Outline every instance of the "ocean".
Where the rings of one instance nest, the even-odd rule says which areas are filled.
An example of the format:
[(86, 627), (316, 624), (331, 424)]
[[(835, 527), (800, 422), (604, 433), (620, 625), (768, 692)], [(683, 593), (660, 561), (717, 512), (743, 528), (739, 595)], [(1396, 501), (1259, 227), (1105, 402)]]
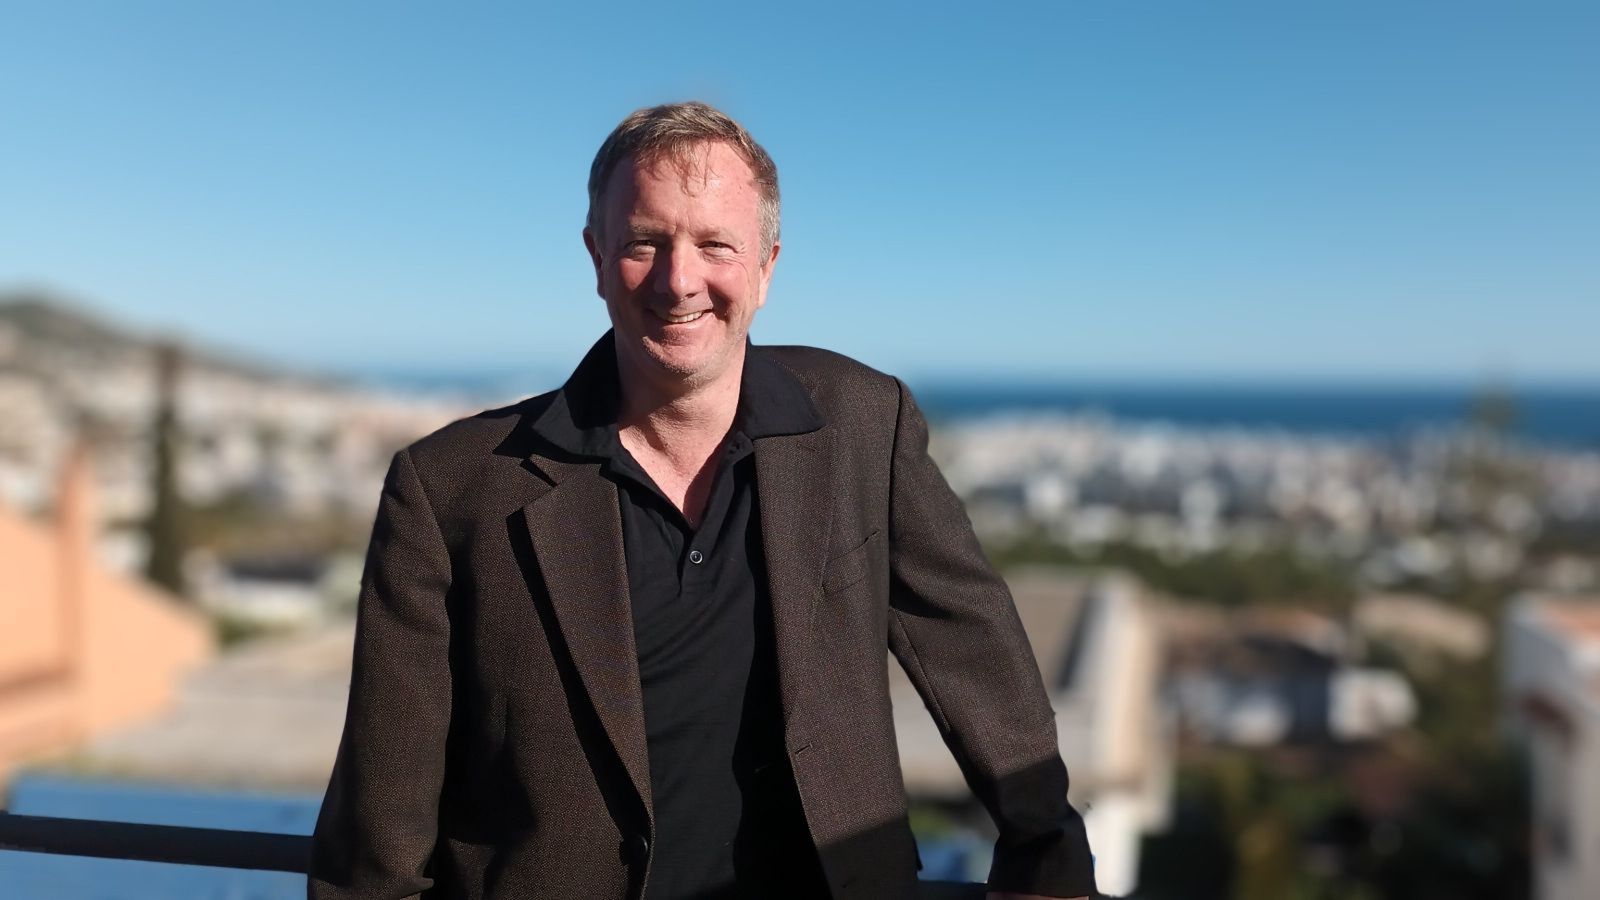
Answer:
[[(933, 382), (912, 387), (929, 419), (963, 419), (1005, 412), (1098, 414), (1123, 423), (1160, 423), (1189, 428), (1233, 428), (1373, 439), (1399, 439), (1426, 430), (1458, 428), (1470, 424), (1486, 396), (1480, 389), (1457, 386), (1362, 385), (1264, 385), (994, 384), (973, 385)], [(1576, 450), (1600, 450), (1600, 386), (1547, 386), (1488, 394), (1508, 412), (1508, 434), (1529, 443)]]

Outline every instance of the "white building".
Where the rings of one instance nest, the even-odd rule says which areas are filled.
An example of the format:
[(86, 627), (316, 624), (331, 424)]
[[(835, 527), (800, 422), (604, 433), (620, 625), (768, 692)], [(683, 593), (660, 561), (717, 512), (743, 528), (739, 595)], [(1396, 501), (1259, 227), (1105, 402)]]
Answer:
[(1528, 596), (1518, 599), (1509, 611), (1506, 633), (1505, 701), (1509, 728), (1526, 746), (1532, 779), (1532, 846), (1534, 897), (1538, 900), (1592, 900), (1600, 895), (1600, 597), (1583, 600)]
[[(1100, 891), (1117, 897), (1136, 889), (1141, 837), (1166, 828), (1172, 790), (1174, 738), (1159, 696), (1161, 656), (1157, 627), (1135, 582), (1116, 576), (1088, 582), (1058, 570), (1036, 569), (1010, 575), (1007, 579), (1056, 712), (1058, 737), (1071, 780), (1070, 802), (1084, 814)], [(925, 707), (895, 662), (890, 661), (891, 691), (903, 772), (908, 794), (915, 799), (961, 801), (971, 794)]]

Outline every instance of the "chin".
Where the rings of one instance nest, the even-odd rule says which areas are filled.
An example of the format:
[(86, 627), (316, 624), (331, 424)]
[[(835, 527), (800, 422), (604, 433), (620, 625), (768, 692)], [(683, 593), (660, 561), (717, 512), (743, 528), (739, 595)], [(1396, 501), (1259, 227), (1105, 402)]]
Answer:
[(645, 353), (654, 364), (664, 372), (681, 379), (686, 379), (714, 374), (727, 356), (714, 347), (696, 346), (691, 347), (657, 344), (653, 342), (645, 342)]
[(636, 359), (655, 368), (678, 374), (690, 374), (697, 369), (705, 355), (696, 348), (690, 348), (666, 344), (647, 336), (637, 336), (631, 342), (631, 353)]

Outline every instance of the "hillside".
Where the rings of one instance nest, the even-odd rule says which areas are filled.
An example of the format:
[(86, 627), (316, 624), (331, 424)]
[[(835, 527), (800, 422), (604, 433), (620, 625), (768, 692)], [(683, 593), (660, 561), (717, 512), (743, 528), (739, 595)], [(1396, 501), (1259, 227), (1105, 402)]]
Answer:
[[(65, 366), (74, 369), (127, 366), (148, 358), (158, 344), (175, 338), (126, 326), (69, 301), (39, 291), (0, 292), (0, 371), (47, 379), (59, 375)], [(200, 346), (178, 338), (185, 351), (188, 366), (210, 373), (257, 380), (335, 387), (334, 379), (293, 372), (224, 348)]]

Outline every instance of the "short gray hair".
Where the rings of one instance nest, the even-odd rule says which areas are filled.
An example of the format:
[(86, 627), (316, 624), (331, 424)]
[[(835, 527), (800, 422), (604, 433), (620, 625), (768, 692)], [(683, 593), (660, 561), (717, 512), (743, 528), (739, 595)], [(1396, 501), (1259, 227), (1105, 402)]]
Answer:
[(631, 158), (636, 164), (647, 165), (666, 159), (682, 164), (693, 147), (709, 142), (724, 143), (734, 150), (750, 168), (760, 196), (759, 207), (763, 264), (779, 238), (780, 204), (777, 169), (769, 155), (744, 127), (727, 115), (706, 103), (691, 101), (639, 109), (623, 119), (603, 142), (592, 163), (588, 181), (589, 206), (586, 223), (593, 233), (599, 234), (603, 194), (612, 174), (623, 161)]

